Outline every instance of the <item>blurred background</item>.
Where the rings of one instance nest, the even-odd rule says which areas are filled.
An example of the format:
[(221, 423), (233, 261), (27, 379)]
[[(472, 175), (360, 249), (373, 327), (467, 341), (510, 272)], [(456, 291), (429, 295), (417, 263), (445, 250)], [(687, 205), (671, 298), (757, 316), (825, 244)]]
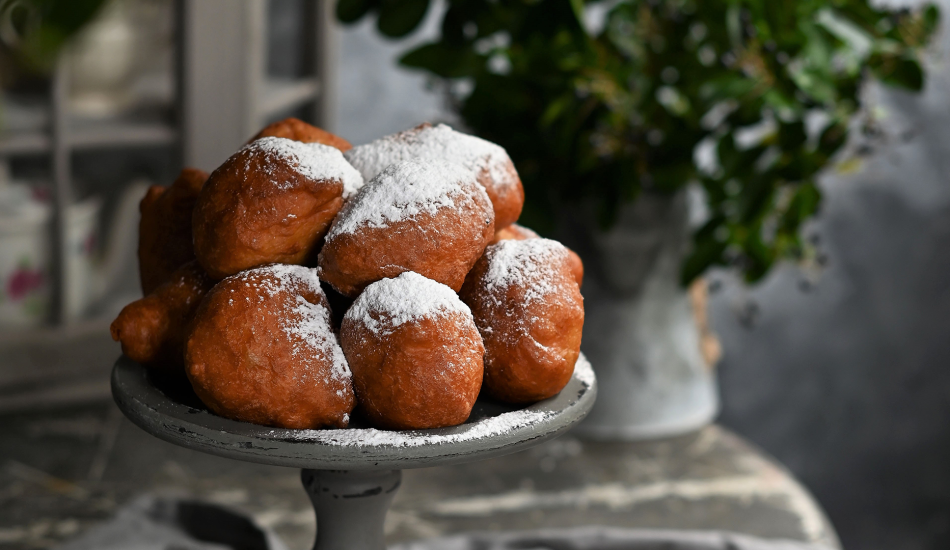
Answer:
[[(0, 278), (0, 414), (6, 419), (0, 458), (69, 477), (68, 457), (40, 457), (17, 446), (28, 436), (29, 415), (109, 401), (108, 373), (119, 348), (108, 339), (108, 324), (122, 306), (139, 296), (135, 248), (138, 203), (147, 185), (170, 183), (183, 165), (211, 170), (265, 124), (291, 115), (312, 122), (359, 144), (425, 121), (461, 123), (440, 83), (431, 77), (396, 64), (402, 52), (437, 35), (445, 4), (433, 4), (418, 29), (399, 41), (383, 38), (370, 18), (341, 27), (330, 8), (303, 0), (229, 1), (118, 0), (107, 3), (44, 73), (26, 71), (10, 57), (17, 33), (0, 25), (3, 94), (0, 98)], [(820, 269), (805, 272), (795, 264), (780, 264), (755, 285), (748, 285), (727, 268), (708, 270), (710, 324), (723, 349), (717, 371), (721, 408), (717, 421), (780, 460), (814, 495), (829, 516), (845, 548), (950, 548), (950, 252), (950, 36), (941, 28), (924, 55), (927, 76), (920, 94), (869, 84), (867, 92), (888, 135), (857, 163), (824, 171), (818, 180), (825, 202), (806, 229), (824, 256)], [(2, 509), (15, 507), (15, 495), (0, 495)], [(61, 437), (84, 437), (66, 425)], [(12, 526), (0, 526), (15, 545)]]
[[(793, 265), (782, 265), (751, 288), (726, 270), (710, 272), (710, 323), (722, 342), (723, 356), (718, 371), (722, 410), (717, 421), (750, 439), (784, 463), (815, 495), (829, 515), (846, 548), (943, 548), (950, 544), (950, 354), (950, 162), (944, 148), (950, 140), (950, 36), (942, 29), (925, 57), (929, 75), (921, 95), (871, 86), (871, 98), (883, 112), (889, 139), (849, 174), (831, 170), (819, 179), (826, 201), (810, 228), (828, 259), (817, 278)], [(341, 95), (339, 131), (357, 143), (404, 128), (419, 120), (454, 119), (431, 79), (393, 66), (408, 43), (421, 43), (438, 31), (438, 13), (430, 13), (421, 29), (397, 45), (378, 37), (368, 19), (342, 32), (340, 52), (360, 62), (342, 63), (341, 88), (355, 92)], [(372, 120), (367, 117), (366, 105), (374, 105)]]

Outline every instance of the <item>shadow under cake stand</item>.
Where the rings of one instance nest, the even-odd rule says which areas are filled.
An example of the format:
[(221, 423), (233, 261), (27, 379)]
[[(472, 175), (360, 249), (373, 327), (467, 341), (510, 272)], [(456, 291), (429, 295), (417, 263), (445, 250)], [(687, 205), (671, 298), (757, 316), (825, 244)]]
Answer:
[(480, 399), (466, 423), (450, 428), (410, 431), (388, 431), (360, 427), (355, 420), (347, 430), (301, 430), (273, 428), (223, 418), (210, 413), (182, 378), (163, 378), (124, 356), (118, 359), (112, 373), (112, 393), (119, 408), (134, 423), (152, 435), (176, 445), (219, 456), (270, 465), (302, 468), (301, 479), (315, 509), (318, 525), (315, 550), (381, 550), (385, 547), (383, 529), (386, 512), (401, 483), (401, 470), (478, 461), (519, 451), (559, 435), (581, 420), (590, 411), (596, 396), (596, 381), (589, 362), (581, 354), (570, 381), (557, 396), (520, 409)]

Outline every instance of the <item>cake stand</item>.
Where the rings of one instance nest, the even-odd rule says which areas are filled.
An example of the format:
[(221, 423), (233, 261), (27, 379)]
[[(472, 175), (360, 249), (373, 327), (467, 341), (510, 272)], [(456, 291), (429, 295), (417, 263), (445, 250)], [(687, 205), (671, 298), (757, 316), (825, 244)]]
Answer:
[(119, 408), (134, 423), (150, 434), (177, 445), (218, 456), (251, 462), (302, 469), (302, 482), (315, 509), (318, 525), (315, 550), (381, 550), (385, 547), (383, 529), (386, 512), (401, 483), (401, 470), (476, 461), (519, 451), (561, 434), (587, 415), (596, 397), (596, 382), (589, 362), (581, 354), (569, 383), (557, 396), (520, 409), (480, 399), (465, 424), (449, 428), (399, 432), (360, 427), (357, 419), (344, 430), (298, 430), (273, 428), (226, 419), (212, 414), (202, 405), (183, 378), (162, 378), (124, 356), (117, 361), (112, 372), (112, 393)]

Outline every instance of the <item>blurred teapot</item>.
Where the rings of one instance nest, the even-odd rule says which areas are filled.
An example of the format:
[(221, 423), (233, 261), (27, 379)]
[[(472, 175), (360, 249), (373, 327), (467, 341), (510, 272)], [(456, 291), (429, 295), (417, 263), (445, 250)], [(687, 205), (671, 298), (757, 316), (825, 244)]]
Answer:
[[(0, 286), (0, 327), (27, 327), (38, 326), (50, 318), (52, 289), (54, 282), (52, 272), (51, 205), (26, 184), (5, 179), (5, 171), (0, 162)], [(143, 182), (136, 182), (126, 187), (120, 198), (103, 254), (99, 253), (99, 217), (102, 206), (101, 198), (94, 197), (66, 206), (65, 213), (64, 309), (66, 320), (77, 319), (93, 304), (99, 301), (117, 284), (125, 266), (132, 258), (137, 237), (138, 204), (149, 186)]]

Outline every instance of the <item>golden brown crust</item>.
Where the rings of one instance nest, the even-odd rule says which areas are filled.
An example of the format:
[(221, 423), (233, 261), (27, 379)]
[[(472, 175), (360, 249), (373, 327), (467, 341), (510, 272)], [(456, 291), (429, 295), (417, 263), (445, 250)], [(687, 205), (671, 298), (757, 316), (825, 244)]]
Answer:
[(571, 273), (566, 253), (549, 257), (551, 264), (538, 271), (543, 279), (528, 279), (501, 284), (492, 279), (491, 266), (498, 245), (491, 245), (475, 265), (459, 295), (471, 309), (485, 345), (485, 371), (484, 388), (489, 395), (502, 401), (514, 403), (530, 403), (556, 395), (570, 379), (580, 350), (584, 316), (583, 299)]
[(341, 330), (341, 344), (352, 369), (360, 410), (374, 426), (387, 429), (424, 429), (459, 425), (468, 418), (479, 392), (483, 375), (483, 346), (477, 330), (470, 318), (455, 314), (450, 316), (421, 319), (395, 327), (391, 333), (376, 334), (360, 322), (345, 317)]
[(493, 234), (490, 218), (486, 219), (484, 212), (458, 211), (443, 209), (435, 215), (423, 214), (414, 219), (397, 222), (385, 228), (364, 228), (357, 233), (340, 235), (324, 245), (320, 255), (321, 278), (329, 283), (343, 295), (355, 297), (368, 285), (383, 278), (391, 278), (407, 271), (413, 271), (450, 287), (457, 292), (462, 286), (466, 275), (482, 252)]
[(138, 253), (141, 284), (144, 295), (148, 295), (160, 285), (168, 280), (173, 272), (183, 264), (195, 258), (192, 242), (192, 218), (195, 202), (202, 187), (208, 178), (207, 172), (186, 167), (170, 187), (151, 186), (140, 204), (141, 219), (139, 229), (139, 242)]
[(569, 268), (574, 279), (579, 287), (582, 286), (584, 275), (584, 265), (579, 255), (572, 250), (568, 248), (568, 256)]
[(514, 223), (519, 219), (524, 203), (525, 197), (523, 185), (513, 164), (509, 161), (505, 168), (511, 178), (515, 180), (515, 185), (511, 186), (500, 185), (496, 183), (487, 169), (482, 170), (477, 176), (479, 183), (483, 185), (492, 203), (495, 215), (496, 227), (504, 228)]
[(265, 137), (279, 137), (307, 143), (320, 143), (334, 147), (344, 152), (352, 148), (352, 144), (343, 138), (293, 117), (289, 117), (280, 121), (275, 122), (265, 127), (247, 143)]
[[(466, 275), (494, 234), (493, 215), (490, 203), (474, 181), (469, 180), (468, 184), (461, 183), (454, 195), (453, 206), (436, 208), (434, 212), (422, 211), (412, 216), (375, 227), (364, 224), (351, 231), (332, 230), (319, 255), (321, 278), (343, 294), (352, 297), (357, 295), (368, 285), (381, 279), (394, 277), (406, 271), (412, 271), (448, 286), (457, 292), (464, 282)], [(365, 205), (363, 201), (369, 198), (362, 192), (348, 203), (334, 224), (348, 224)], [(367, 187), (377, 184), (375, 179)]]
[(503, 240), (522, 240), (530, 238), (541, 238), (535, 231), (516, 223), (512, 223), (499, 229), (496, 228), (495, 234), (490, 244), (495, 244)]
[(287, 161), (267, 154), (250, 146), (239, 151), (212, 173), (198, 198), (194, 212), (194, 246), (197, 259), (210, 275), (219, 279), (247, 269), (271, 263), (302, 264), (316, 249), (343, 203), (343, 182), (336, 180), (312, 180), (297, 170)]
[[(268, 267), (246, 272), (222, 281), (209, 294), (196, 315), (185, 349), (186, 372), (198, 397), (215, 413), (225, 417), (259, 424), (298, 429), (347, 426), (355, 401), (349, 374), (341, 377), (331, 346), (338, 346), (332, 332), (326, 332), (333, 341), (323, 340), (321, 345), (307, 344), (314, 339), (298, 327), (314, 322), (314, 316), (329, 315), (328, 306), (318, 284), (305, 284), (298, 279), (278, 280)], [(312, 305), (304, 306), (300, 299)]]
[(182, 372), (184, 344), (189, 324), (206, 293), (213, 287), (213, 282), (194, 260), (182, 266), (172, 274), (170, 280), (159, 286), (150, 295), (126, 305), (111, 325), (110, 330), (113, 340), (121, 342), (122, 351), (128, 357), (149, 367), (170, 372)]

